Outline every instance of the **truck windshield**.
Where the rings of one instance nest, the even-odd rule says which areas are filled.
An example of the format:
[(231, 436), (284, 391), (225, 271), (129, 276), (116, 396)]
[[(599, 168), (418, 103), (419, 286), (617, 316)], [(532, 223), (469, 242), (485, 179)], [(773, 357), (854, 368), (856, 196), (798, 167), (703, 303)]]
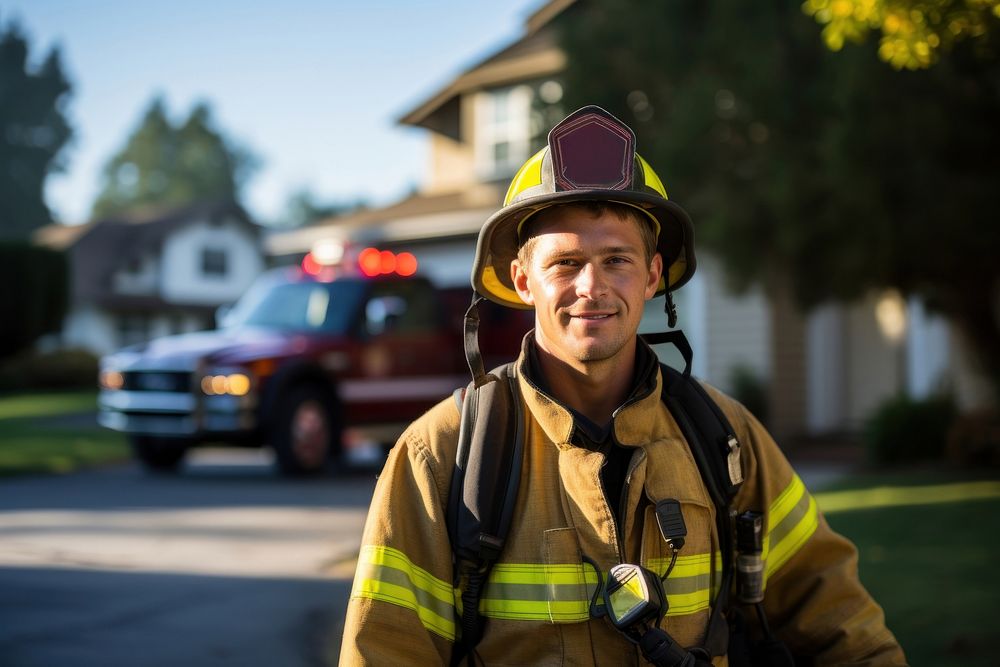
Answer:
[(320, 331), (336, 334), (345, 333), (355, 316), (364, 291), (364, 282), (352, 280), (338, 280), (330, 283), (310, 282), (270, 282), (253, 286), (237, 304), (226, 319), (226, 327), (253, 326), (283, 330), (306, 331)]

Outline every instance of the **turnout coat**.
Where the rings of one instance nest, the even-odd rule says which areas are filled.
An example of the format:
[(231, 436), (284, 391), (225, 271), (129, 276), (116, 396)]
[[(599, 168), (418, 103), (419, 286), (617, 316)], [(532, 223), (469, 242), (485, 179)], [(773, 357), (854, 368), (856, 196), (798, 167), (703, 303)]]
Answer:
[[(573, 413), (532, 383), (525, 371), (525, 351), (516, 362), (526, 424), (525, 454), (515, 514), (504, 551), (492, 571), (479, 608), (488, 619), (477, 653), (485, 665), (644, 665), (640, 652), (604, 618), (592, 619), (588, 611), (598, 579), (591, 560), (604, 574), (618, 562), (638, 563), (661, 575), (667, 568), (672, 554), (657, 525), (653, 507), (660, 499), (678, 499), (688, 532), (674, 567), (663, 584), (670, 606), (661, 626), (684, 647), (700, 645), (723, 571), (714, 508), (680, 429), (660, 398), (661, 376), (658, 369), (614, 415), (612, 433), (616, 443), (633, 450), (620, 499), (607, 499), (600, 476), (605, 454), (575, 444)], [(455, 400), (447, 398), (411, 425), (391, 452), (377, 484), (363, 536), (340, 655), (340, 665), (448, 665), (460, 625), (460, 583), (456, 581), (445, 518), (461, 420)], [(773, 631), (793, 653), (819, 665), (905, 665), (903, 653), (884, 622), (883, 612), (858, 581), (856, 548), (829, 528), (816, 503), (765, 429), (740, 404), (709, 387), (740, 439), (744, 482), (734, 502), (735, 509), (764, 513), (765, 608)], [(610, 502), (620, 502), (618, 522)], [(729, 663), (723, 655), (714, 664)]]

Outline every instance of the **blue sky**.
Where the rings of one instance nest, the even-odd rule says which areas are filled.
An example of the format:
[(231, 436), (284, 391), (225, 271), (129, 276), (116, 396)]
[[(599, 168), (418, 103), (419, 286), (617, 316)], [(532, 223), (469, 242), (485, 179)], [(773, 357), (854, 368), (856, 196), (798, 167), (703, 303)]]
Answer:
[(149, 2), (114, 0), (14, 0), (0, 3), (0, 22), (18, 21), (31, 40), (33, 58), (40, 59), (56, 43), (75, 87), (68, 114), (77, 134), (68, 154), (68, 172), (49, 178), (46, 198), (58, 220), (69, 223), (83, 222), (97, 193), (101, 165), (121, 147), (155, 93), (162, 93), (174, 118), (183, 117), (198, 98), (211, 102), (218, 125), (230, 136), (255, 151), (263, 165), (247, 186), (245, 200), (251, 212), (266, 222), (280, 215), (289, 194), (306, 186), (323, 199), (346, 200), (364, 197), (375, 203), (391, 202), (419, 182), (428, 155), (424, 131), (400, 126), (394, 121), (466, 67), (519, 36), (524, 20), (543, 0), (511, 0), (507, 2), (370, 0), (353, 2), (306, 0), (260, 3), (236, 0)]

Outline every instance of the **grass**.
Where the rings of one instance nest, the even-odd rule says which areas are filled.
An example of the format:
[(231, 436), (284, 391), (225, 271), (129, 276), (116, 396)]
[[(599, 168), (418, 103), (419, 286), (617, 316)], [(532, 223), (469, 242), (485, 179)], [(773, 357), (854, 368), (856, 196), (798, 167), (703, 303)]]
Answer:
[(128, 456), (127, 443), (122, 435), (96, 426), (60, 423), (59, 417), (96, 411), (96, 393), (92, 391), (9, 395), (0, 396), (0, 476), (30, 473), (65, 473), (90, 465), (126, 460)]
[(994, 605), (1000, 592), (1000, 575), (996, 557), (1000, 552), (1000, 481), (975, 474), (944, 470), (870, 475), (853, 479), (836, 490), (815, 495), (831, 526), (854, 541), (860, 551), (859, 570), (862, 581), (885, 610), (888, 625), (896, 635), (912, 665), (959, 666), (996, 665), (996, 656), (991, 640), (996, 628)]

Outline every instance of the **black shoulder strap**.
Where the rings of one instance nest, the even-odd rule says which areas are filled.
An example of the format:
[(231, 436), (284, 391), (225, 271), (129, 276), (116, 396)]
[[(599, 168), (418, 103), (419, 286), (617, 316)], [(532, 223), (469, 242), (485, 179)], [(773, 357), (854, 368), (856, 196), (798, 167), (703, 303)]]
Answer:
[(729, 633), (725, 618), (733, 576), (734, 538), (731, 522), (730, 506), (743, 481), (739, 442), (734, 430), (718, 405), (699, 382), (690, 376), (692, 353), (690, 346), (683, 333), (678, 330), (646, 337), (651, 344), (670, 342), (680, 351), (686, 363), (682, 372), (660, 363), (663, 380), (661, 398), (672, 414), (687, 442), (716, 510), (716, 523), (719, 536), (723, 570), (720, 591), (713, 607), (703, 647), (712, 655), (723, 655), (727, 653)]
[(521, 472), (524, 441), (522, 413), (513, 362), (486, 374), (479, 384), (474, 380), (467, 387), (462, 401), (458, 451), (448, 500), (447, 525), (455, 560), (456, 579), (463, 579), (461, 635), (455, 646), (452, 663), (457, 666), (466, 655), (470, 656), (482, 635), (483, 623), (478, 607), (490, 570), (504, 547), (516, 501)]
[(664, 333), (643, 335), (644, 340), (650, 344), (671, 343), (681, 354), (685, 363), (684, 371), (680, 371), (660, 363), (663, 380), (661, 397), (680, 427), (697, 462), (702, 478), (717, 508), (727, 508), (743, 481), (740, 459), (740, 444), (726, 416), (700, 383), (690, 376), (693, 355), (690, 345), (682, 331), (676, 330)]

